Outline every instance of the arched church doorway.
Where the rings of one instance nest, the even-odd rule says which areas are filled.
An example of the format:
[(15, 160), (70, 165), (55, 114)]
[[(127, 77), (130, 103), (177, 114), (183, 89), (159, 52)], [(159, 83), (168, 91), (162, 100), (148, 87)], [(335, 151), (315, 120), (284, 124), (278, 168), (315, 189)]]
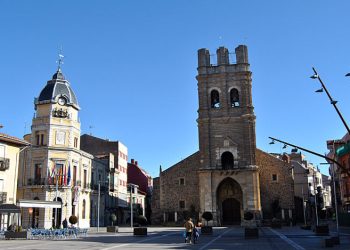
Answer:
[(243, 211), (243, 197), (242, 190), (238, 182), (233, 179), (229, 177), (223, 180), (218, 187), (217, 192), (217, 204), (219, 209), (218, 213), (222, 225), (231, 225), (240, 224)]
[(230, 225), (235, 224), (239, 224), (241, 220), (240, 211), (240, 202), (233, 198), (227, 198), (229, 199), (225, 199), (222, 203), (222, 220), (224, 224)]

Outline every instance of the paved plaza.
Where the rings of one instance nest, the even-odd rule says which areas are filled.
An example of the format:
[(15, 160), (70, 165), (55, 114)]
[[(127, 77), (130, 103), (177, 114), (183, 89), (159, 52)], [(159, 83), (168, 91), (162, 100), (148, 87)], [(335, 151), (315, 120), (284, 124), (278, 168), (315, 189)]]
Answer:
[[(201, 235), (197, 244), (188, 244), (184, 243), (183, 232), (183, 228), (172, 228), (150, 227), (148, 230), (148, 237), (141, 237), (133, 236), (130, 228), (120, 228), (119, 233), (91, 232), (85, 237), (74, 239), (48, 240), (0, 240), (0, 249), (18, 249), (75, 249), (97, 249), (102, 250), (125, 249), (228, 249), (281, 249), (285, 250), (294, 249), (320, 249), (324, 248), (321, 242), (324, 237), (314, 235), (313, 231), (302, 230), (298, 227), (285, 227), (281, 229), (273, 229), (265, 227), (259, 229), (260, 239), (244, 239), (244, 229), (240, 227), (222, 227), (214, 228), (214, 234), (209, 236)], [(341, 244), (333, 247), (333, 249), (350, 249), (350, 228), (342, 229), (340, 238)]]

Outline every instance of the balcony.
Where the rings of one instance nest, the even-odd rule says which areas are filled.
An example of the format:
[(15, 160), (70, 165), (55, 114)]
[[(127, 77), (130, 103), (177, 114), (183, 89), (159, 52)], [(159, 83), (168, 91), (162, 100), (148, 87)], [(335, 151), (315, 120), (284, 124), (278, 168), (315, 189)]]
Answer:
[(10, 163), (10, 159), (6, 158), (0, 157), (0, 171), (4, 171), (8, 169), (9, 169)]
[(6, 203), (7, 199), (7, 192), (0, 192), (0, 204)]
[(68, 186), (66, 185), (65, 185), (62, 178), (60, 179), (59, 177), (58, 179), (54, 178), (28, 178), (27, 181), (26, 185), (29, 186), (56, 186), (56, 183), (59, 186)]

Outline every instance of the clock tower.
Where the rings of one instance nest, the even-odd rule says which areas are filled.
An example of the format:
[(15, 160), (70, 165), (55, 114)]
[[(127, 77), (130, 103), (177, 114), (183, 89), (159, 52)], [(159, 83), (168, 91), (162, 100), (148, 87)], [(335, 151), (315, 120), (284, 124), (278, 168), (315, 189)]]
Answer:
[[(79, 227), (89, 227), (90, 190), (91, 168), (92, 155), (80, 150), (80, 124), (78, 115), (80, 108), (76, 97), (69, 83), (65, 78), (59, 65), (58, 69), (42, 90), (37, 98), (34, 99), (35, 115), (32, 122), (31, 134), (26, 136), (26, 139), (31, 142), (32, 146), (23, 153), (23, 160), (19, 174), (20, 178), (19, 185), (19, 196), (25, 202), (32, 204), (27, 206), (32, 206), (34, 210), (33, 214), (24, 213), (23, 223), (29, 222), (29, 227), (40, 227), (49, 228), (59, 226), (64, 219), (68, 218), (72, 215), (79, 217)], [(38, 203), (44, 203), (45, 209), (38, 209)], [(52, 204), (56, 201), (56, 205)]]

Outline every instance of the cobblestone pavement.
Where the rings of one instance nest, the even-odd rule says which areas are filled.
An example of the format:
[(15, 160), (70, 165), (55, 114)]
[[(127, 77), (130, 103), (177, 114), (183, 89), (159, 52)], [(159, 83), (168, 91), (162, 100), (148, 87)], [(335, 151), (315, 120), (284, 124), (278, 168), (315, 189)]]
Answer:
[[(294, 249), (323, 249), (322, 242), (323, 237), (317, 236), (310, 230), (302, 230), (298, 227), (284, 227), (281, 229), (273, 229), (265, 227), (259, 229), (259, 239), (244, 239), (244, 229), (240, 227), (220, 227), (214, 228), (214, 234), (209, 236), (201, 235), (197, 244), (192, 244), (184, 243), (183, 232), (183, 228), (172, 228), (150, 227), (148, 230), (148, 237), (141, 237), (133, 236), (130, 228), (120, 228), (118, 233), (94, 232), (90, 232), (87, 237), (75, 239), (47, 240), (0, 240), (0, 249), (11, 249), (15, 250), (28, 249), (36, 249), (40, 250), (45, 249), (98, 249), (102, 250), (125, 249), (197, 249), (201, 250), (208, 249), (259, 249), (263, 250), (268, 249), (281, 249), (285, 250)], [(341, 229), (340, 240), (341, 244), (333, 247), (333, 249), (350, 249), (350, 230)]]

